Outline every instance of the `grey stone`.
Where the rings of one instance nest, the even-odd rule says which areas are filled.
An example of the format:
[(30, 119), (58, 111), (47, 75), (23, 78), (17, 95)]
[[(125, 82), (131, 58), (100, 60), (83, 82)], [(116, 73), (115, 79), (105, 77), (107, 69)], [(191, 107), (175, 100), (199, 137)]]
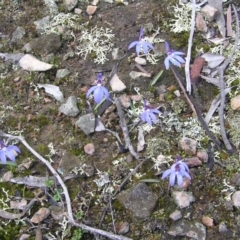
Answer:
[(82, 130), (83, 130), (86, 135), (87, 135), (94, 132), (95, 128), (95, 115), (93, 113), (89, 113), (89, 114), (84, 115), (80, 117), (78, 121), (76, 121), (76, 125)]
[(174, 200), (174, 202), (179, 206), (177, 207), (184, 208), (189, 207), (191, 202), (195, 201), (195, 197), (194, 199), (192, 192), (178, 191), (174, 191), (172, 192), (172, 196)]
[(58, 14), (58, 7), (54, 0), (44, 0), (45, 3), (48, 7), (51, 13), (51, 14), (56, 15)]
[(204, 225), (200, 223), (183, 219), (182, 220), (175, 222), (171, 225), (169, 230), (168, 233), (169, 235), (176, 236), (186, 236), (191, 238), (192, 239), (201, 240), (205, 240), (206, 238), (206, 229)]
[(232, 196), (233, 205), (236, 207), (240, 207), (240, 191), (236, 191)]
[(175, 210), (172, 214), (171, 213), (169, 217), (174, 221), (176, 221), (182, 218), (182, 214), (179, 210)]
[(149, 217), (155, 206), (157, 202), (158, 198), (157, 194), (156, 194), (149, 190), (148, 186), (144, 183), (139, 183), (135, 185), (132, 188), (122, 192), (118, 195), (118, 199), (124, 206), (126, 208), (132, 212), (132, 217), (138, 219), (143, 220)]
[(17, 28), (13, 33), (11, 41), (15, 43), (16, 43), (20, 40), (22, 39), (25, 34), (25, 29), (21, 27), (17, 27)]
[(78, 2), (78, 0), (64, 0), (64, 3), (68, 11), (72, 11), (76, 6)]
[(42, 55), (43, 54), (47, 54), (56, 52), (60, 49), (61, 45), (61, 43), (60, 36), (54, 33), (51, 33), (47, 35), (44, 35), (31, 41), (30, 40), (30, 45), (33, 51), (38, 54)]
[(66, 77), (67, 76), (71, 73), (68, 69), (59, 69), (58, 71), (57, 69), (56, 77), (57, 79), (61, 79)]
[(77, 98), (75, 96), (71, 96), (67, 99), (66, 103), (63, 104), (59, 107), (59, 111), (63, 113), (68, 116), (72, 116), (73, 117), (79, 114), (80, 111), (79, 110), (77, 106)]
[(197, 141), (193, 139), (185, 137), (181, 138), (183, 139), (180, 139), (179, 143), (179, 147), (187, 153), (187, 154), (194, 155), (196, 154), (197, 145)]
[(37, 32), (40, 34), (42, 34), (44, 32), (44, 28), (48, 25), (49, 25), (50, 21), (50, 16), (47, 16), (39, 20), (35, 21), (34, 22), (34, 23), (36, 27)]

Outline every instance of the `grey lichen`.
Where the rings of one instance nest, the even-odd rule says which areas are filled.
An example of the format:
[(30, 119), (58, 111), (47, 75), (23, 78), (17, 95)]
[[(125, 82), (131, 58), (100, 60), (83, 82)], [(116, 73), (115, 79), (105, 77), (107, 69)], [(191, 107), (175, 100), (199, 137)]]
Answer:
[(111, 51), (112, 48), (114, 44), (112, 42), (114, 35), (113, 33), (112, 35), (112, 30), (108, 28), (98, 27), (96, 26), (90, 30), (86, 29), (82, 31), (81, 37), (77, 40), (78, 45), (75, 53), (78, 55), (83, 56), (84, 60), (90, 54), (94, 54), (94, 62), (98, 63), (99, 64), (104, 64), (108, 59), (106, 56), (109, 51)]

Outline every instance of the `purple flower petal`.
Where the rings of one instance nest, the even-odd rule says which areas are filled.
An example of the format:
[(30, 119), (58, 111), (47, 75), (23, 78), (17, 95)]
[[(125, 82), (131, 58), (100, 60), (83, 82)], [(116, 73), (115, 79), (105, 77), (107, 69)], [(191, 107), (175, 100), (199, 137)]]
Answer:
[(169, 46), (168, 42), (166, 40), (165, 42), (165, 49), (167, 53), (168, 53), (170, 49)]
[(171, 58), (169, 59), (172, 64), (176, 66), (181, 67), (181, 65), (178, 61), (173, 58)]
[(15, 162), (15, 155), (14, 151), (10, 150), (11, 151), (7, 150), (6, 153), (7, 157), (12, 161)]
[(183, 184), (183, 179), (182, 175), (178, 173), (177, 176), (177, 182), (179, 187), (181, 187)]
[(0, 161), (4, 164), (6, 164), (6, 157), (5, 152), (6, 151), (0, 150)]
[(152, 125), (152, 121), (149, 115), (149, 113), (146, 113), (146, 122), (150, 125)]
[(175, 182), (176, 173), (172, 173), (170, 176), (169, 181), (171, 186), (172, 186), (176, 183)]
[(98, 86), (94, 86), (92, 87), (87, 91), (86, 98), (88, 98), (95, 90)]
[(185, 61), (181, 56), (175, 55), (174, 58), (175, 59), (181, 63), (185, 63)]
[(140, 43), (137, 41), (135, 41), (133, 42), (129, 45), (128, 50), (135, 46), (136, 45)]
[(169, 61), (169, 57), (167, 57), (166, 59), (165, 57), (164, 63), (167, 70), (168, 70), (170, 66)]
[(141, 48), (141, 44), (137, 44), (136, 47), (136, 51), (137, 55), (139, 55)]
[(17, 153), (21, 153), (20, 149), (16, 146), (12, 145), (11, 145), (7, 147), (7, 150), (13, 150), (17, 152)]
[(94, 100), (97, 104), (100, 103), (103, 98), (104, 94), (102, 90), (101, 86), (99, 86), (95, 89), (94, 94)]
[(108, 91), (105, 87), (102, 87), (102, 91), (104, 92), (104, 95), (107, 100), (109, 99), (110, 95)]
[(173, 172), (171, 169), (167, 169), (166, 172), (165, 170), (162, 176), (162, 180), (163, 179), (165, 178)]

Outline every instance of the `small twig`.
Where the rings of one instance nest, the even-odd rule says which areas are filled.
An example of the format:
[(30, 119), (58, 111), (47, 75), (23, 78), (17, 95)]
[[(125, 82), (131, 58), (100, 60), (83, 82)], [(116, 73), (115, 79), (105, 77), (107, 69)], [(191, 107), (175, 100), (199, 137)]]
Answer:
[(222, 138), (226, 148), (228, 151), (233, 152), (234, 150), (230, 143), (230, 141), (228, 140), (225, 128), (224, 120), (224, 116), (225, 98), (225, 90), (224, 73), (227, 67), (232, 59), (235, 52), (238, 46), (239, 40), (239, 20), (237, 12), (235, 5), (233, 5), (233, 7), (236, 19), (237, 30), (235, 38), (235, 43), (229, 56), (217, 70), (218, 70), (220, 86), (220, 96), (221, 96), (220, 100), (219, 115), (221, 131)]
[(49, 161), (48, 161), (35, 151), (25, 140), (22, 136), (15, 136), (7, 134), (0, 132), (0, 136), (6, 137), (12, 139), (17, 139), (36, 157), (50, 170), (53, 175), (57, 179), (63, 190), (63, 195), (64, 193), (67, 208), (68, 216), (68, 220), (71, 225), (78, 227), (86, 231), (88, 231), (94, 234), (99, 234), (114, 240), (130, 240), (130, 238), (125, 237), (121, 236), (102, 230), (96, 228), (90, 227), (84, 224), (75, 222), (73, 215), (70, 197), (69, 196), (68, 190), (61, 177), (60, 176), (52, 166)]
[(183, 79), (176, 69), (175, 69), (173, 65), (171, 65), (171, 69), (173, 72), (176, 79), (184, 93), (185, 96), (190, 106), (193, 110), (193, 111), (196, 115), (203, 128), (206, 132), (209, 137), (214, 143), (216, 145), (217, 149), (221, 149), (219, 140), (215, 138), (215, 137), (209, 129), (208, 126), (204, 120), (203, 116), (202, 116), (200, 111), (196, 103), (191, 95), (187, 94), (183, 85)]
[(201, 6), (208, 2), (206, 0), (199, 4), (196, 4), (196, 0), (193, 0), (192, 2), (192, 6), (191, 23), (191, 28), (189, 37), (188, 42), (188, 46), (186, 60), (185, 66), (186, 84), (186, 89), (189, 95), (190, 93), (191, 95), (191, 86), (190, 69), (191, 51), (192, 48), (193, 38), (195, 27), (196, 12), (196, 8)]
[(116, 234), (116, 230), (114, 218), (113, 213), (111, 201), (109, 201), (109, 205), (111, 213), (112, 221), (114, 233)]
[(120, 121), (120, 125), (122, 129), (126, 146), (125, 146), (136, 159), (138, 159), (140, 158), (138, 154), (135, 151), (131, 142), (129, 135), (128, 127), (127, 126), (124, 116), (120, 101), (119, 100), (116, 96), (114, 99), (114, 101), (116, 105)]

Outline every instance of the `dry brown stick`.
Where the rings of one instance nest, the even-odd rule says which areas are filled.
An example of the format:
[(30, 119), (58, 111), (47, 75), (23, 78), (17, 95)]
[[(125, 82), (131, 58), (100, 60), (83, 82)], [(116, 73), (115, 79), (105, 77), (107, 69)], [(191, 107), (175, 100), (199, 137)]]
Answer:
[(232, 58), (238, 46), (239, 40), (239, 20), (237, 12), (235, 5), (233, 5), (234, 13), (236, 18), (236, 22), (237, 28), (235, 39), (235, 43), (229, 56), (217, 70), (218, 70), (219, 79), (220, 89), (220, 94), (221, 98), (220, 99), (219, 116), (221, 132), (222, 138), (224, 143), (227, 150), (231, 152), (234, 152), (234, 150), (230, 143), (227, 136), (225, 127), (224, 118), (225, 97), (225, 90), (224, 73)]
[(138, 154), (135, 151), (131, 142), (129, 135), (129, 133), (125, 118), (122, 109), (121, 104), (118, 98), (116, 97), (115, 96), (114, 101), (116, 105), (120, 121), (120, 125), (122, 129), (126, 146), (127, 150), (128, 148), (130, 152), (137, 160), (140, 158)]
[(130, 240), (130, 238), (129, 238), (111, 233), (103, 230), (87, 226), (87, 225), (80, 223), (75, 222), (72, 211), (71, 201), (69, 195), (68, 190), (62, 178), (61, 177), (52, 166), (49, 161), (48, 161), (44, 158), (31, 147), (25, 140), (22, 136), (15, 136), (7, 134), (0, 132), (0, 136), (6, 137), (12, 139), (17, 139), (36, 157), (50, 170), (53, 175), (57, 179), (63, 190), (63, 195), (64, 193), (67, 208), (68, 216), (68, 220), (71, 225), (74, 226), (78, 227), (86, 231), (88, 231), (94, 234), (99, 234), (114, 240)]
[(171, 69), (173, 72), (176, 79), (180, 86), (190, 106), (193, 110), (193, 111), (196, 115), (203, 128), (206, 132), (210, 139), (213, 141), (219, 151), (221, 149), (219, 140), (215, 138), (215, 137), (209, 129), (208, 126), (204, 120), (199, 109), (192, 96), (188, 94), (187, 93), (183, 85), (183, 81), (181, 76), (175, 68), (171, 64)]

